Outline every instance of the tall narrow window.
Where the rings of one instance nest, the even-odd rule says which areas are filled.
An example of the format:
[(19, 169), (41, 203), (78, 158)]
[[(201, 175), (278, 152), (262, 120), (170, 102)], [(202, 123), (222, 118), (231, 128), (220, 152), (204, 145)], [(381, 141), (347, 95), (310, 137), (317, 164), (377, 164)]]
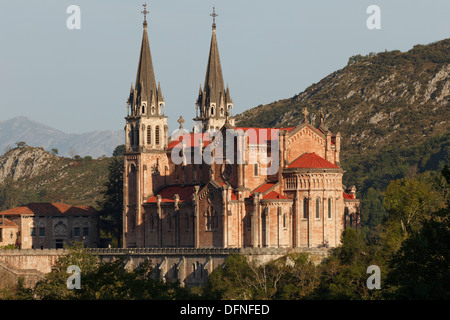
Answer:
[(316, 219), (319, 219), (320, 217), (320, 200), (318, 197), (316, 200)]
[(160, 130), (159, 126), (156, 126), (155, 131), (155, 144), (159, 146), (160, 144)]
[(151, 145), (151, 137), (152, 131), (151, 126), (147, 126), (147, 145)]
[(135, 128), (136, 133), (135, 131), (136, 137), (135, 135), (136, 139), (135, 144), (138, 145), (140, 144), (139, 132), (139, 128), (141, 127), (137, 126)]
[(331, 198), (328, 198), (328, 218), (331, 219), (332, 217), (332, 212), (331, 207), (332, 203)]
[(257, 176), (259, 176), (259, 167), (258, 163), (255, 163), (254, 166), (254, 174), (255, 178)]
[(130, 130), (130, 145), (134, 145), (134, 127), (135, 126), (131, 125)]
[(185, 223), (187, 231), (190, 227), (189, 222), (190, 218), (189, 220), (189, 214), (186, 214), (185, 219)]
[(308, 210), (309, 212), (308, 202), (307, 198), (304, 198), (303, 201), (303, 218), (306, 219), (308, 218), (308, 212), (309, 214)]
[(286, 214), (283, 214), (283, 228), (286, 228)]

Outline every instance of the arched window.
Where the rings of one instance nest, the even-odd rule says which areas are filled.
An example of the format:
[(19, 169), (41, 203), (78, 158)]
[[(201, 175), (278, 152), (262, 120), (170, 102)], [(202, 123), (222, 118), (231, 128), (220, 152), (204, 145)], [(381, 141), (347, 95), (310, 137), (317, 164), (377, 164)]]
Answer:
[(331, 219), (332, 217), (332, 209), (331, 211), (332, 202), (331, 198), (328, 198), (328, 218)]
[(283, 214), (283, 228), (286, 228), (286, 214)]
[(319, 219), (320, 217), (320, 199), (318, 198), (316, 198), (316, 219)]
[(215, 115), (214, 114), (214, 107), (211, 107), (211, 116)]
[(151, 137), (152, 131), (151, 126), (147, 126), (147, 145), (151, 145), (152, 141), (151, 142)]
[(145, 114), (145, 105), (142, 105), (142, 114)]
[(155, 131), (155, 144), (159, 146), (160, 144), (160, 131), (159, 126), (156, 126)]
[(254, 166), (254, 174), (255, 178), (257, 176), (259, 176), (259, 167), (258, 163), (255, 163)]
[(303, 201), (303, 218), (306, 219), (308, 218), (309, 210), (308, 202), (307, 198), (304, 198)]

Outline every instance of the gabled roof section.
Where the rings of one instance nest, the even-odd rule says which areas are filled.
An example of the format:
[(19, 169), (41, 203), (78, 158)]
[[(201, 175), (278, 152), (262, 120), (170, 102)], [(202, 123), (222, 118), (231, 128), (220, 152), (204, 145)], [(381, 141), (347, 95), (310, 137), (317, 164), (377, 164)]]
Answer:
[(93, 207), (87, 206), (73, 206), (61, 203), (31, 203), (24, 206), (10, 209), (2, 212), (0, 212), (0, 215), (90, 215), (98, 213)]
[(289, 131), (289, 136), (293, 136), (294, 135), (298, 132), (302, 130), (303, 128), (307, 127), (312, 130), (312, 132), (316, 133), (320, 137), (325, 139), (325, 135), (322, 131), (308, 123), (303, 123), (301, 124), (293, 129), (294, 130)]
[(343, 196), (344, 200), (354, 200), (356, 199), (354, 195), (352, 194), (348, 194), (344, 192), (343, 191)]
[(339, 168), (339, 167), (314, 153), (304, 153), (292, 162), (288, 167), (289, 168), (324, 168), (335, 169)]
[(259, 186), (254, 190), (250, 193), (249, 198), (253, 198), (255, 193), (261, 193), (263, 197), (272, 191), (278, 184), (278, 182), (274, 181), (270, 182), (266, 182)]
[(249, 138), (249, 144), (264, 144), (269, 143), (273, 140), (279, 139), (280, 131), (284, 130), (285, 131), (290, 132), (295, 129), (295, 127), (279, 128), (264, 128), (244, 127), (235, 127), (234, 130), (241, 130), (248, 134)]
[(195, 192), (195, 188), (193, 185), (185, 186), (178, 185), (176, 186), (169, 186), (164, 188), (148, 199), (145, 203), (157, 203), (157, 195), (161, 195), (163, 203), (171, 203), (176, 202), (174, 198), (177, 193), (179, 196), (179, 202), (192, 202), (192, 196)]
[(203, 142), (203, 147), (207, 147), (210, 143), (210, 134), (207, 132), (203, 133), (194, 133), (184, 134), (178, 137), (178, 139), (171, 141), (168, 145), (168, 149), (170, 150), (176, 148), (180, 148), (181, 150), (181, 143), (183, 140), (185, 144), (185, 148), (199, 147), (199, 143)]
[(13, 222), (10, 220), (4, 217), (0, 216), (0, 228), (18, 228), (18, 225)]
[(272, 191), (270, 192), (264, 196), (263, 195), (263, 200), (290, 200), (290, 199), (282, 195), (275, 191)]
[(253, 192), (252, 190), (251, 196), (255, 193), (260, 193), (264, 194), (268, 192), (270, 190), (274, 188), (278, 183), (276, 182), (267, 182), (257, 187)]

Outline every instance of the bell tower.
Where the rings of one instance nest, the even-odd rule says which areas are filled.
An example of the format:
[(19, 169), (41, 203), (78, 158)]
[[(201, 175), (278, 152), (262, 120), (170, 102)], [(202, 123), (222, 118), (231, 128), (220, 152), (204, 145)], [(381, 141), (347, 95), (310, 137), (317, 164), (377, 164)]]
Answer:
[(145, 221), (143, 203), (153, 192), (155, 188), (164, 183), (161, 174), (168, 162), (166, 153), (168, 141), (168, 132), (167, 117), (164, 113), (165, 109), (165, 103), (160, 84), (156, 84), (147, 30), (147, 16), (148, 12), (144, 3), (144, 16), (142, 40), (135, 84), (132, 83), (127, 103), (127, 112), (125, 130), (124, 177), (124, 183), (123, 242), (125, 247), (140, 247), (145, 246)]
[(139, 60), (136, 79), (135, 86), (131, 85), (129, 97), (127, 101), (126, 134), (126, 150), (132, 152), (137, 152), (145, 150), (164, 150), (167, 146), (167, 133), (168, 129), (167, 122), (167, 118), (164, 113), (165, 109), (165, 104), (160, 85), (156, 86), (155, 76), (152, 61), (148, 37), (146, 16), (148, 12), (144, 6), (144, 12), (143, 35)]
[(219, 53), (216, 34), (216, 27), (215, 18), (218, 16), (215, 12), (214, 6), (211, 16), (213, 17), (212, 34), (208, 61), (203, 89), (200, 85), (199, 93), (196, 104), (196, 118), (194, 118), (194, 132), (202, 132), (210, 130), (219, 130), (227, 121), (234, 126), (234, 119), (231, 118), (233, 109), (233, 102), (230, 95), (230, 91), (228, 87), (225, 89)]

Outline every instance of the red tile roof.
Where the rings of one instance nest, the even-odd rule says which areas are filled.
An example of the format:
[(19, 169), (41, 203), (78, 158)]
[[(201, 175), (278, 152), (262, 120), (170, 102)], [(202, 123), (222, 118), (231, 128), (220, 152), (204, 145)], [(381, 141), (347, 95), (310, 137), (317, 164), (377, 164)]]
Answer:
[(192, 201), (192, 196), (194, 192), (194, 186), (169, 186), (163, 189), (156, 195), (154, 195), (147, 200), (147, 203), (156, 203), (157, 201), (157, 195), (162, 195), (161, 196), (162, 198), (162, 202), (175, 202), (174, 198), (175, 194), (179, 194), (179, 201), (182, 202), (188, 202)]
[(288, 199), (288, 198), (282, 195), (275, 191), (272, 191), (267, 194), (268, 195), (263, 196), (263, 199)]
[(254, 194), (257, 192), (261, 193), (263, 195), (262, 199), (288, 199), (288, 198), (275, 191), (270, 191), (271, 188), (275, 186), (278, 182), (267, 182), (256, 189), (250, 194), (249, 198), (253, 198)]
[(208, 132), (204, 133), (193, 133), (181, 135), (178, 139), (171, 141), (168, 145), (168, 149), (172, 149), (177, 147), (181, 149), (181, 143), (183, 140), (186, 144), (185, 148), (198, 147), (199, 145), (199, 140), (203, 140), (203, 146), (205, 147), (209, 145), (210, 143), (210, 137)]
[(6, 228), (4, 227), (13, 228), (18, 228), (18, 225), (16, 224), (10, 220), (6, 218), (2, 217), (0, 217), (0, 228)]
[(269, 190), (271, 188), (277, 184), (272, 182), (268, 182), (255, 189), (254, 192), (252, 194), (256, 192), (259, 192), (263, 194)]
[(98, 212), (92, 207), (88, 206), (71, 206), (66, 204), (60, 203), (30, 203), (30, 204), (0, 212), (0, 215), (57, 215), (61, 214), (68, 215), (79, 215), (94, 214)]
[(316, 153), (305, 153), (292, 162), (288, 167), (289, 168), (339, 168), (339, 167), (332, 163), (315, 154)]
[(343, 194), (343, 198), (346, 199), (355, 199), (355, 196), (352, 194), (348, 194), (344, 192)]

